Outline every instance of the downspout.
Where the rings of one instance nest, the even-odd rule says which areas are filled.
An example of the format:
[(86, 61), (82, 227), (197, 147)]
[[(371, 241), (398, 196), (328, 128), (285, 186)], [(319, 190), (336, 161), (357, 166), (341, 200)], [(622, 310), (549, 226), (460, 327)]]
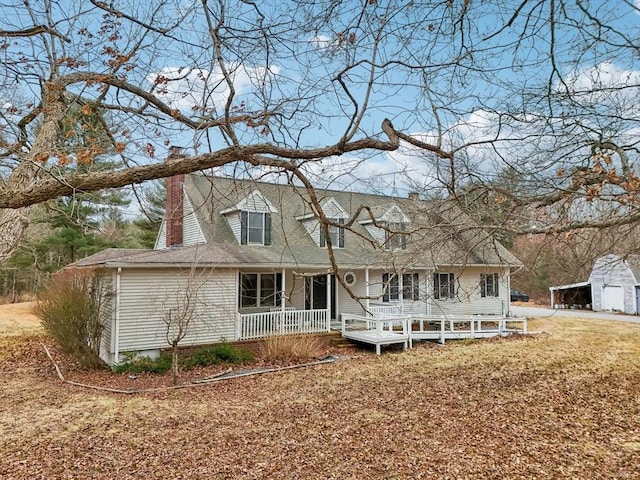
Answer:
[(370, 298), (369, 273), (369, 267), (365, 267), (365, 285), (366, 291), (365, 289), (366, 300), (365, 304), (366, 306), (367, 316), (370, 310)]
[(121, 287), (121, 267), (118, 267), (116, 272), (115, 293), (115, 307), (114, 330), (114, 335), (115, 339), (114, 344), (114, 363), (119, 363), (119, 344), (120, 316)]

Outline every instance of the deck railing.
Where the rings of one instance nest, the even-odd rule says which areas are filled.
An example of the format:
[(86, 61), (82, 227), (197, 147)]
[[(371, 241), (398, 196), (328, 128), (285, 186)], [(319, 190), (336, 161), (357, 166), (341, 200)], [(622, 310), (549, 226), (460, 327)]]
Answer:
[(446, 338), (473, 338), (514, 333), (527, 334), (527, 319), (519, 317), (510, 317), (487, 315), (466, 315), (444, 316), (411, 315), (412, 327), (417, 326), (411, 333), (414, 338), (429, 338), (435, 335), (439, 338), (440, 342), (444, 343)]
[(368, 308), (368, 312), (370, 316), (378, 318), (383, 317), (390, 315), (398, 315), (402, 313), (402, 308), (398, 305), (391, 304), (387, 305), (370, 305)]
[(321, 333), (330, 331), (330, 321), (327, 309), (305, 310), (293, 310), (287, 309), (277, 311), (243, 314), (238, 313), (236, 325), (236, 335), (238, 340), (247, 340), (261, 338), (273, 335), (286, 335), (310, 333)]

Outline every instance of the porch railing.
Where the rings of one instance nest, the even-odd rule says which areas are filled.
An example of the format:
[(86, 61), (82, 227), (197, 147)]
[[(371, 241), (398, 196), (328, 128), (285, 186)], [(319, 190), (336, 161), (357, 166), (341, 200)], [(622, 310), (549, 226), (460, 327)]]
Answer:
[(375, 318), (384, 317), (391, 315), (398, 315), (402, 314), (402, 310), (400, 306), (395, 304), (383, 305), (373, 305), (373, 304), (368, 307), (369, 314)]
[(327, 309), (305, 310), (293, 310), (287, 309), (278, 311), (244, 314), (239, 313), (237, 316), (236, 329), (236, 335), (238, 340), (245, 340), (261, 338), (273, 335), (285, 335), (315, 333), (321, 333), (330, 331), (330, 321)]

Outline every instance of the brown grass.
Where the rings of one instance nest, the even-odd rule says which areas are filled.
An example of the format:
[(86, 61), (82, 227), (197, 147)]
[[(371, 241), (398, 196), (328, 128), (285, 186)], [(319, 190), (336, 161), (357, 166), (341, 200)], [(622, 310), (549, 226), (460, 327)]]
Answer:
[(272, 335), (261, 341), (258, 348), (258, 355), (266, 362), (287, 363), (302, 362), (313, 359), (318, 357), (325, 347), (325, 343), (316, 336), (312, 335)]
[(28, 334), (28, 335), (41, 333), (42, 329), (40, 319), (33, 314), (32, 310), (33, 306), (33, 302), (23, 302), (25, 303), (4, 304), (0, 304), (0, 337), (14, 336)]
[(542, 478), (640, 478), (640, 325), (590, 320), (555, 318), (531, 322), (530, 329), (546, 332), (537, 336), (451, 343), (443, 347), (425, 343), (406, 353), (362, 356), (356, 359), (307, 369), (235, 380), (193, 389), (135, 396), (100, 393), (64, 385), (57, 381), (35, 337), (13, 337), (3, 346), (0, 397), (0, 478), (248, 478), (355, 479), (472, 478), (519, 479)]

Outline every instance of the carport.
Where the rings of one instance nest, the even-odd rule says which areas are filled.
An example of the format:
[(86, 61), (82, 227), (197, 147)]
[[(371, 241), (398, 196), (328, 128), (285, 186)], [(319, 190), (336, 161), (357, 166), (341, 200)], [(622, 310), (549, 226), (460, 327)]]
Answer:
[(571, 308), (576, 309), (592, 309), (592, 295), (591, 284), (589, 281), (565, 285), (549, 287), (551, 299), (551, 307), (557, 309)]

